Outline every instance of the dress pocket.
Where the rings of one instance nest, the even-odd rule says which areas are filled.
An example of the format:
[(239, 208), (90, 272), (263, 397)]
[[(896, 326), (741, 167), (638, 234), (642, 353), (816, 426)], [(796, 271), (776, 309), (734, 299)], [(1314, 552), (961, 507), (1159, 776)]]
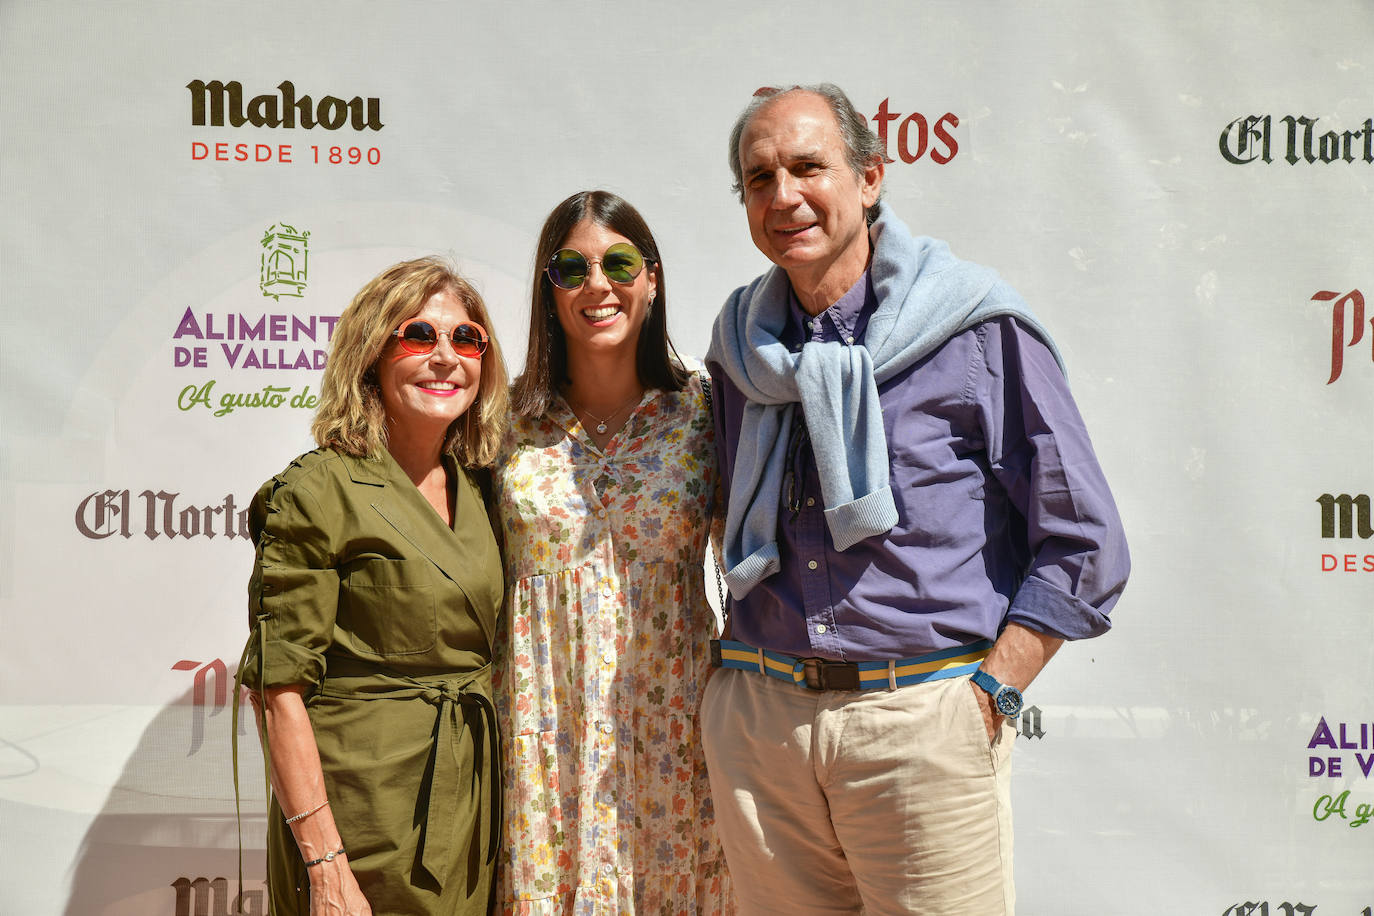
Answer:
[(381, 658), (421, 654), (432, 650), (436, 643), (436, 612), (433, 564), (423, 559), (393, 559), (377, 558), (364, 561), (348, 572), (342, 581), (338, 616), (340, 626), (351, 649), (363, 657)]

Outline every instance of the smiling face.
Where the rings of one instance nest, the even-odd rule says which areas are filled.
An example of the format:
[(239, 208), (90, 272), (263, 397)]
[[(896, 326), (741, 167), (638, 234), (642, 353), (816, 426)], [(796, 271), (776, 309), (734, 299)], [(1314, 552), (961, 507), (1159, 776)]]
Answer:
[[(481, 359), (457, 356), (446, 334), (428, 354), (409, 354), (394, 337), (384, 349), (376, 367), (388, 431), (413, 439), (437, 436), (441, 442), (449, 426), (473, 405), (477, 397), (481, 375)], [(440, 331), (449, 332), (458, 324), (471, 320), (466, 309), (452, 292), (442, 289), (427, 299), (419, 312), (409, 317), (425, 319)]]
[(878, 200), (883, 174), (882, 160), (874, 159), (861, 177), (849, 165), (840, 128), (825, 99), (811, 92), (788, 92), (758, 110), (742, 131), (738, 151), (741, 167), (745, 208), (753, 240), (761, 252), (787, 273), (799, 298), (809, 311), (817, 300), (822, 308), (834, 302), (858, 280), (866, 266), (870, 249), (864, 211)]
[(598, 223), (584, 219), (574, 225), (558, 247), (576, 249), (590, 262), (588, 277), (578, 289), (567, 290), (551, 285), (556, 314), (563, 331), (570, 356), (592, 350), (623, 353), (625, 358), (634, 360), (640, 333), (648, 313), (650, 297), (657, 289), (656, 265), (647, 263), (641, 273), (628, 284), (614, 283), (607, 278), (598, 261), (612, 244), (631, 242), (628, 238)]

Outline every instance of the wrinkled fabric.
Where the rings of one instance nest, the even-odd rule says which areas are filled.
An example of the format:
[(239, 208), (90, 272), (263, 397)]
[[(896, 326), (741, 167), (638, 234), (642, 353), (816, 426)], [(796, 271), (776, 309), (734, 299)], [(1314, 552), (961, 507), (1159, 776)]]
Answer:
[[(491, 887), (497, 819), (494, 720), (487, 669), (503, 585), (494, 533), (477, 482), (449, 463), (458, 483), (453, 528), (448, 527), (388, 454), (373, 462), (321, 449), (305, 455), (261, 487), (250, 509), (250, 529), (258, 550), (249, 587), (250, 638), (241, 668), (243, 683), (253, 689), (304, 684), (330, 806), (360, 888), (376, 913), (485, 915)], [(308, 913), (309, 877), (275, 796), (268, 812), (268, 880), (273, 914)]]
[(704, 592), (703, 564), (716, 482), (712, 426), (697, 375), (681, 392), (649, 391), (604, 451), (596, 447), (566, 404), (557, 398), (543, 418), (514, 420), (499, 466), (497, 488), (509, 592), (493, 686), (502, 730), (507, 842), (499, 871), (498, 911), (529, 916), (582, 913), (687, 916), (734, 913), (731, 884), (714, 826), (714, 814), (699, 737), (699, 702), (709, 671), (709, 641), (715, 634), (715, 619)]
[(725, 582), (738, 599), (779, 569), (776, 540), (777, 502), (783, 479), (789, 431), (797, 408), (802, 410), (820, 473), (825, 520), (836, 549), (842, 551), (865, 538), (891, 530), (898, 520), (894, 496), (888, 485), (889, 462), (878, 385), (905, 370), (959, 332), (996, 316), (1014, 315), (1054, 347), (1020, 296), (990, 269), (953, 257), (944, 241), (914, 236), (885, 204), (880, 204), (878, 217), (869, 230), (873, 249), (869, 272), (880, 303), (863, 340), (809, 341), (797, 352), (779, 339), (787, 322), (791, 285), (785, 272), (776, 267), (730, 296), (715, 324), (707, 361), (718, 366), (748, 401), (741, 420), (724, 536)]

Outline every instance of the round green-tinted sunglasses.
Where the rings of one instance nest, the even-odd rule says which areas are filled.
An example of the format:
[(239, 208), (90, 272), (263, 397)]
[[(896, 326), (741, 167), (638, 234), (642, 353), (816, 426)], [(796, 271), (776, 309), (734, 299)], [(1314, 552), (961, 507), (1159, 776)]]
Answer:
[(609, 246), (600, 258), (587, 258), (579, 251), (569, 248), (561, 249), (553, 254), (544, 270), (554, 285), (565, 290), (576, 290), (584, 284), (590, 272), (592, 264), (599, 263), (606, 278), (615, 283), (624, 285), (633, 282), (645, 268), (646, 260), (639, 250), (630, 242), (621, 242)]

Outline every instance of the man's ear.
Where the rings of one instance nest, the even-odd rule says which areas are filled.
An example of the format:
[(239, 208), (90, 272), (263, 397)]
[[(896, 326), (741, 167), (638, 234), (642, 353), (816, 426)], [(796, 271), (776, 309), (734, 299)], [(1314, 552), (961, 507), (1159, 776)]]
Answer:
[(862, 202), (865, 209), (874, 206), (881, 192), (885, 171), (885, 166), (881, 155), (874, 155), (868, 162), (861, 179)]

